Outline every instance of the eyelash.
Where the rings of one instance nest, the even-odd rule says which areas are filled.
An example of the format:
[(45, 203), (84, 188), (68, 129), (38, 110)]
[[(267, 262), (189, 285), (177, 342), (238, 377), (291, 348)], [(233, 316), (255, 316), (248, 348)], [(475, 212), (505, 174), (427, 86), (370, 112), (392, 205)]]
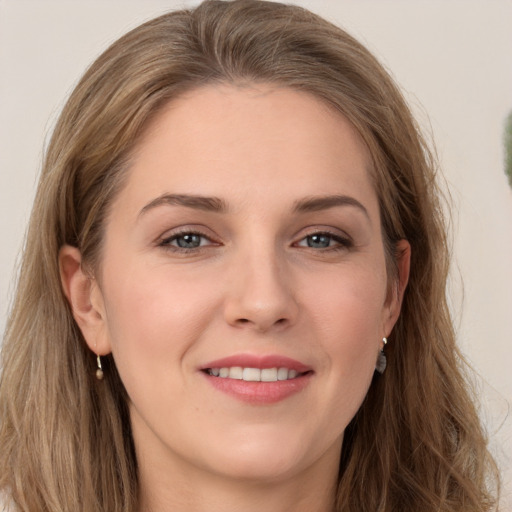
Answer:
[[(352, 248), (354, 244), (350, 238), (341, 236), (339, 234), (335, 234), (327, 230), (323, 230), (319, 231), (314, 231), (307, 234), (299, 241), (299, 243), (315, 236), (320, 237), (324, 236), (329, 238), (337, 244), (323, 248), (319, 248), (305, 247), (319, 252), (340, 251), (346, 250)], [(303, 245), (298, 247), (304, 247)]]
[[(211, 237), (197, 230), (183, 230), (162, 239), (158, 245), (166, 250), (181, 254), (192, 253), (196, 253), (211, 245), (216, 246), (221, 244), (214, 241)], [(293, 244), (296, 247), (302, 247), (306, 249), (311, 249), (316, 252), (333, 252), (347, 250), (353, 247), (353, 242), (348, 237), (344, 237), (325, 230), (320, 231), (313, 231), (307, 234), (297, 242)], [(199, 247), (179, 247), (171, 243), (186, 236), (196, 236), (209, 241), (209, 244), (203, 245), (201, 240)], [(299, 245), (302, 242), (315, 236), (320, 237), (324, 236), (330, 239), (329, 243), (335, 242), (335, 245), (326, 247), (315, 248), (307, 246)]]
[(189, 248), (185, 247), (179, 247), (171, 244), (175, 241), (186, 236), (197, 236), (203, 239), (205, 239), (212, 243), (211, 245), (220, 245), (214, 242), (208, 235), (199, 231), (193, 230), (183, 230), (183, 231), (175, 233), (170, 236), (163, 238), (158, 245), (163, 248), (170, 251), (181, 253), (187, 253), (196, 252), (204, 248), (202, 241), (198, 247), (193, 247)]

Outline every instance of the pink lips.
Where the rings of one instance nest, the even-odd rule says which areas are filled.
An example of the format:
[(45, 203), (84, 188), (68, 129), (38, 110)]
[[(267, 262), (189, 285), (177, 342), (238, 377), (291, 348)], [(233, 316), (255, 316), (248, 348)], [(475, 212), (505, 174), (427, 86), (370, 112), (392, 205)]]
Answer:
[(201, 368), (202, 369), (228, 367), (233, 367), (237, 366), (247, 368), (258, 368), (263, 369), (284, 367), (295, 370), (299, 373), (304, 373), (313, 369), (295, 360), (285, 356), (275, 355), (258, 356), (247, 354), (240, 354), (216, 360), (208, 363)]
[[(275, 355), (258, 356), (247, 354), (240, 354), (212, 361), (202, 366), (200, 370), (209, 383), (215, 388), (242, 401), (253, 404), (270, 404), (275, 403), (303, 390), (309, 383), (313, 374), (312, 368), (300, 362), (285, 356)], [(208, 369), (227, 367), (257, 368), (261, 369), (278, 368), (287, 368), (295, 371), (299, 374), (296, 378), (287, 380), (270, 382), (250, 382), (236, 379), (216, 377), (207, 373)]]

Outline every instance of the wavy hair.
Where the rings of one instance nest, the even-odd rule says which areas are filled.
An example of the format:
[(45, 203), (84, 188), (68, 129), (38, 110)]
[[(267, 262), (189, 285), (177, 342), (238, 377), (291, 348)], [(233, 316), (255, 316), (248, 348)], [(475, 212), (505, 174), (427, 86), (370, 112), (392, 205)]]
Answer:
[(495, 510), (494, 488), (498, 479), (464, 374), (465, 365), (458, 350), (445, 295), (449, 256), (441, 195), (436, 182), (436, 163), (395, 83), (374, 57), (346, 32), (302, 8), (255, 0), (215, 1), (206, 1), (195, 9), (172, 12), (141, 25), (118, 40), (91, 65), (71, 95), (56, 126), (47, 151), (28, 230), (18, 284), (3, 343), (0, 388), (0, 489), (10, 498), (16, 511), (137, 512), (138, 503), (138, 473), (124, 388), (110, 356), (105, 358), (105, 380), (100, 383), (94, 378), (95, 360), (75, 323), (60, 284), (58, 251), (65, 243), (79, 248), (84, 261), (94, 269), (100, 266), (103, 228), (110, 204), (123, 185), (131, 154), (145, 127), (162, 107), (187, 90), (209, 84), (274, 84), (313, 94), (344, 115), (358, 131), (373, 158), (373, 178), (379, 201), (390, 274), (394, 272), (395, 243), (404, 237), (412, 246), (411, 273), (401, 312), (387, 348), (388, 368), (383, 376), (375, 377), (365, 401), (345, 432), (336, 500), (336, 511), (425, 512), (476, 512)]

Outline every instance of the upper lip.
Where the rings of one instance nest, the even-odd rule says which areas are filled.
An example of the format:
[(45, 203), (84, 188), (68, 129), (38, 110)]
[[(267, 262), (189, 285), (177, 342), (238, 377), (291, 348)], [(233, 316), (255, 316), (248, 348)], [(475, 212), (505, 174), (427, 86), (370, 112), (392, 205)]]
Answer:
[(266, 355), (238, 354), (212, 361), (200, 367), (200, 370), (204, 370), (214, 368), (232, 367), (253, 368), (265, 369), (272, 368), (286, 368), (295, 370), (299, 373), (302, 373), (313, 370), (310, 366), (306, 365), (299, 361), (293, 359), (286, 356), (274, 354)]

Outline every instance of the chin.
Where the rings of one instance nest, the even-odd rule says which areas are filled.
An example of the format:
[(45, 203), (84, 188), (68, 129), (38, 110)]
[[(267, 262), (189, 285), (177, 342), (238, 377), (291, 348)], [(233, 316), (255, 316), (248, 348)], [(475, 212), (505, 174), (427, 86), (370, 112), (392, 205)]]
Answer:
[[(270, 429), (266, 427), (243, 432), (228, 438), (225, 445), (230, 447), (214, 454), (214, 463), (218, 473), (239, 480), (250, 480), (262, 483), (278, 483), (302, 472), (308, 467), (314, 465), (316, 459), (321, 458), (317, 443), (313, 440), (306, 439), (300, 435), (293, 435), (289, 429)], [(334, 447), (339, 457), (339, 449), (336, 442)], [(321, 454), (328, 452), (329, 448), (325, 447)]]
[(278, 451), (257, 453), (247, 453), (243, 451), (225, 459), (224, 463), (220, 471), (226, 477), (241, 481), (249, 481), (261, 483), (277, 483), (292, 477), (303, 469), (303, 462), (302, 465), (299, 457)]

